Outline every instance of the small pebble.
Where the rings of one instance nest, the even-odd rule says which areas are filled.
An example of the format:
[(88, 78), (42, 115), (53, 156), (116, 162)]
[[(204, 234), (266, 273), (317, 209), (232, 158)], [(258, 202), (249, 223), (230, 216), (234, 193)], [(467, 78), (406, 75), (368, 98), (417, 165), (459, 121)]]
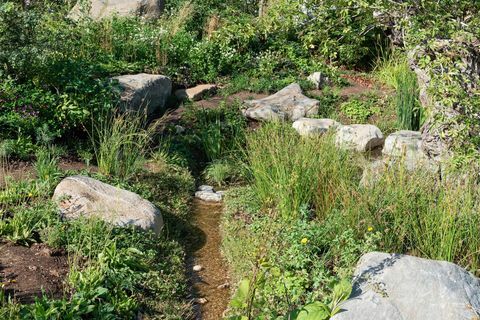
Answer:
[(195, 303), (200, 304), (205, 304), (209, 301), (205, 298), (196, 298), (195, 301)]
[(230, 285), (227, 281), (227, 283), (222, 284), (217, 287), (217, 289), (225, 289), (230, 287)]
[(203, 267), (200, 265), (196, 265), (193, 267), (193, 271), (194, 271), (198, 272), (203, 270)]

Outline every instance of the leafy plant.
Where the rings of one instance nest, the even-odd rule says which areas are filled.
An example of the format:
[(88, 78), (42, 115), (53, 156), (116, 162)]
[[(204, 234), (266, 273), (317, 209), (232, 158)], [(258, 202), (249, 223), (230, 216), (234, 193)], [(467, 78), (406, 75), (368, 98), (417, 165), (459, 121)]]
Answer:
[(379, 108), (375, 106), (376, 99), (370, 99), (364, 100), (359, 98), (355, 98), (341, 104), (340, 109), (343, 114), (353, 121), (357, 123), (363, 123), (367, 121), (369, 117), (380, 112)]

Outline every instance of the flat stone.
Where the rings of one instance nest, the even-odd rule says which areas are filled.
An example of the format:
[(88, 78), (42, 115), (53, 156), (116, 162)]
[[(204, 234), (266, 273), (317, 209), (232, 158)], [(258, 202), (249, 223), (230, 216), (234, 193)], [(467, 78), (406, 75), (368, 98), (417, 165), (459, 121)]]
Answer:
[(195, 193), (195, 197), (201, 200), (208, 202), (221, 202), (223, 198), (222, 194), (217, 193), (212, 191), (198, 191)]
[(198, 272), (203, 270), (203, 267), (200, 265), (196, 265), (193, 267), (193, 271)]
[(132, 192), (118, 188), (89, 177), (81, 176), (72, 176), (64, 179), (59, 183), (54, 192), (53, 199), (59, 204), (61, 215), (67, 219), (74, 219), (82, 217), (96, 217), (113, 224), (121, 227), (133, 225), (141, 228), (145, 230), (152, 230), (159, 235), (163, 226), (163, 220), (160, 210), (151, 203)]
[(384, 141), (384, 137), (382, 133), (379, 128), (373, 125), (367, 124), (355, 124), (351, 125), (347, 125), (339, 127), (337, 131), (335, 141), (337, 146), (344, 149), (350, 150), (354, 150), (359, 152), (363, 152), (367, 151), (372, 150), (383, 145)]
[(295, 83), (293, 83), (274, 94), (265, 98), (257, 100), (248, 100), (244, 101), (244, 104), (247, 108), (243, 112), (246, 117), (260, 121), (295, 121), (303, 117), (314, 116), (318, 114), (319, 106), (319, 100), (311, 99), (304, 95), (299, 85)]
[[(164, 0), (86, 0), (88, 1), (79, 0), (70, 12), (69, 17), (73, 19), (78, 19), (85, 14), (92, 19), (97, 20), (113, 16), (126, 17), (132, 17), (137, 16), (150, 19), (159, 17), (163, 11), (164, 5)], [(89, 12), (83, 12), (87, 10)]]
[(330, 119), (320, 119), (306, 118), (302, 118), (295, 121), (292, 126), (300, 135), (305, 136), (311, 136), (320, 135), (325, 133), (331, 129), (335, 129), (341, 125), (340, 123), (334, 120)]
[(205, 191), (214, 192), (214, 188), (212, 186), (206, 185), (201, 185), (198, 189), (198, 191)]
[(349, 299), (341, 305), (341, 311), (330, 319), (335, 320), (368, 320), (377, 319), (400, 320), (441, 320), (478, 319), (480, 312), (480, 280), (462, 268), (452, 263), (425, 259), (404, 255), (373, 252), (365, 255), (361, 258), (356, 268), (353, 285), (353, 291)]
[(164, 109), (167, 99), (171, 96), (172, 85), (171, 81), (167, 76), (159, 75), (140, 73), (142, 74), (126, 75), (119, 76), (111, 78), (119, 82), (121, 108), (125, 111), (130, 110), (144, 113), (149, 116)]
[(213, 84), (203, 84), (191, 88), (185, 89), (179, 89), (175, 91), (175, 96), (180, 100), (198, 101), (203, 99), (206, 95), (210, 95), (215, 93), (217, 89), (217, 86)]

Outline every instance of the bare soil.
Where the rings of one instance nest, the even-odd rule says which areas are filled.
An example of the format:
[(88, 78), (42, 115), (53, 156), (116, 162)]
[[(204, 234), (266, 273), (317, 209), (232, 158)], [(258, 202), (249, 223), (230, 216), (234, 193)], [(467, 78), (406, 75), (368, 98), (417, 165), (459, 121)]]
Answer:
[[(192, 271), (193, 290), (200, 311), (196, 319), (211, 320), (216, 320), (223, 319), (223, 315), (227, 307), (230, 300), (230, 282), (227, 264), (221, 252), (220, 246), (221, 242), (221, 237), (219, 225), (222, 212), (222, 206), (217, 204), (211, 204), (203, 202), (199, 200), (195, 200), (194, 205), (194, 225), (200, 230), (198, 242), (200, 245), (196, 247), (189, 265), (190, 271), (195, 265), (199, 265), (203, 268), (199, 272)], [(198, 303), (202, 298), (207, 300), (203, 303)]]
[[(35, 169), (33, 163), (28, 161), (16, 161), (5, 164), (0, 164), (0, 189), (5, 185), (5, 179), (7, 176), (12, 178), (15, 180), (21, 180), (32, 179), (36, 178)], [(59, 163), (59, 169), (63, 171), (72, 170), (83, 170), (88, 168), (85, 163), (80, 161), (68, 159), (62, 159)], [(91, 165), (90, 170), (94, 171), (97, 169)]]
[(35, 244), (30, 247), (19, 246), (7, 243), (0, 243), (0, 283), (7, 296), (21, 303), (33, 303), (36, 297), (42, 297), (44, 294), (50, 298), (58, 299), (64, 297), (65, 279), (69, 270), (67, 255), (62, 250), (54, 250), (43, 244)]

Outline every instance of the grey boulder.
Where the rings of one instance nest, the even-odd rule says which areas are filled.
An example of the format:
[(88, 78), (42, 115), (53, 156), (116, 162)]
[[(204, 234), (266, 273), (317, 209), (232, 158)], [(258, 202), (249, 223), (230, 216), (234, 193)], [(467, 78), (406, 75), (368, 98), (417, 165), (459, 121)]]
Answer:
[(141, 73), (142, 74), (126, 75), (119, 76), (111, 78), (118, 82), (120, 93), (120, 98), (121, 106), (124, 111), (131, 110), (144, 113), (148, 116), (160, 111), (164, 108), (167, 100), (170, 97), (172, 89), (172, 82), (167, 76)]
[(291, 126), (302, 136), (311, 136), (320, 135), (326, 133), (328, 130), (337, 128), (342, 125), (335, 120), (329, 119), (320, 119), (306, 118), (302, 118), (295, 121)]
[(93, 19), (98, 20), (116, 15), (122, 17), (132, 17), (137, 16), (151, 19), (152, 18), (158, 18), (162, 13), (164, 6), (164, 0), (89, 0), (87, 1), (79, 0), (70, 12), (69, 16), (74, 19), (78, 19), (84, 14)]
[(314, 72), (313, 74), (309, 75), (307, 79), (314, 85), (317, 90), (320, 89), (321, 89), (330, 82), (328, 77), (327, 77), (321, 72)]
[(480, 280), (462, 268), (450, 262), (429, 260), (405, 255), (371, 252), (362, 257), (356, 269), (351, 297), (341, 306), (341, 311), (330, 319), (337, 320), (439, 320), (445, 320), (478, 319), (480, 314)]
[(244, 101), (244, 104), (247, 108), (243, 112), (246, 117), (256, 120), (263, 121), (295, 121), (301, 118), (317, 115), (319, 108), (319, 100), (311, 99), (303, 95), (302, 90), (298, 84), (293, 83), (274, 94), (265, 98), (257, 100), (248, 100)]
[(118, 188), (89, 177), (81, 176), (72, 176), (64, 179), (59, 183), (54, 192), (53, 198), (59, 205), (62, 216), (67, 219), (73, 219), (83, 217), (96, 217), (113, 224), (117, 226), (127, 226), (131, 225), (139, 227), (145, 230), (153, 230), (157, 235), (161, 232), (163, 225), (163, 219), (160, 211), (150, 202), (142, 198), (138, 195), (132, 192)]
[(379, 128), (373, 125), (365, 124), (355, 124), (349, 125), (342, 126), (337, 130), (335, 142), (338, 147), (344, 149), (350, 150), (354, 150), (359, 152), (363, 152), (368, 151), (374, 149), (383, 145), (384, 141), (384, 137), (382, 133)]

